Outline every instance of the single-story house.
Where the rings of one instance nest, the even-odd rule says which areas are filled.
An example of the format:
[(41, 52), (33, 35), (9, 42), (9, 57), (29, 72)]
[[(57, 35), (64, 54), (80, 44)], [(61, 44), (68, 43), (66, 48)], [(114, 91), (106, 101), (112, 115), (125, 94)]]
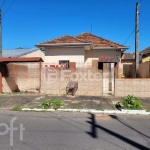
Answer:
[(116, 62), (120, 61), (121, 57), (121, 55), (125, 50), (129, 48), (130, 47), (125, 46), (97, 36), (92, 34), (86, 32), (76, 36), (71, 36), (67, 35), (63, 36), (44, 42), (35, 45), (39, 48), (45, 50), (45, 63), (48, 63), (58, 65), (63, 61), (67, 63), (68, 62), (74, 62), (76, 63), (76, 67), (81, 64), (90, 65), (92, 66), (92, 60), (96, 60), (99, 62)]
[[(96, 94), (95, 92), (94, 95), (101, 95), (102, 93), (113, 94), (114, 90), (114, 72), (117, 78), (118, 76), (119, 78), (119, 62), (120, 64), (122, 53), (130, 47), (128, 47), (117, 43), (103, 38), (90, 33), (85, 32), (76, 36), (72, 36), (68, 35), (63, 36), (47, 41), (34, 45), (43, 50), (45, 50), (45, 67), (63, 68), (66, 69), (73, 69), (79, 72), (83, 71), (86, 68), (90, 69), (94, 69), (97, 72), (102, 71), (103, 81), (97, 82), (96, 83), (101, 86), (102, 89), (100, 93), (99, 90), (99, 86)], [(94, 88), (97, 86), (91, 86), (89, 83), (89, 87), (93, 88), (85, 90), (85, 85), (80, 91), (80, 95), (88, 92), (92, 89), (94, 93)], [(52, 94), (53, 94), (54, 90), (54, 86), (58, 85), (56, 83), (51, 90)], [(64, 85), (62, 94), (66, 91), (65, 90), (66, 85)], [(50, 86), (47, 87), (43, 84), (43, 88), (45, 86), (47, 91)], [(83, 81), (81, 84), (82, 84), (83, 87)], [(60, 89), (60, 86), (57, 87)], [(83, 91), (84, 88), (84, 92)]]

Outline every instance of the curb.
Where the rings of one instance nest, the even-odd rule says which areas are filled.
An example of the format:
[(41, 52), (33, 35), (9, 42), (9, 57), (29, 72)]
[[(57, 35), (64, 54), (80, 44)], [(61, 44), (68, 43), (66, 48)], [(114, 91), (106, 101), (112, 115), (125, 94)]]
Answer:
[(136, 114), (141, 115), (150, 115), (150, 112), (146, 112), (145, 110), (126, 110), (122, 109), (122, 111), (116, 110), (104, 110), (104, 111), (92, 109), (56, 109), (58, 110), (52, 109), (44, 109), (32, 108), (34, 109), (26, 108), (22, 108), (22, 111), (39, 111), (37, 112), (43, 111), (54, 112), (54, 111), (69, 112), (79, 112), (94, 113), (99, 113), (114, 114), (133, 114), (138, 115)]

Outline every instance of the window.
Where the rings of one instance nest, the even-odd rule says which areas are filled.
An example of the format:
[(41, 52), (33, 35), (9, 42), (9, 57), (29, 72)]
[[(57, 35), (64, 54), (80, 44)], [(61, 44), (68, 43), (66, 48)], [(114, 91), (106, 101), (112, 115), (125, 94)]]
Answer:
[(64, 69), (68, 69), (70, 67), (69, 64), (69, 60), (59, 60), (59, 62), (60, 68)]
[(103, 63), (102, 62), (98, 62), (98, 68), (99, 70), (103, 70)]

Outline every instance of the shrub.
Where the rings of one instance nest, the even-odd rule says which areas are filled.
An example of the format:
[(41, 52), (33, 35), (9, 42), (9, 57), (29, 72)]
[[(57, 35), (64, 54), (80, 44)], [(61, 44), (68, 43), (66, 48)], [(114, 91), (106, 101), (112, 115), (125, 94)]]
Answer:
[(56, 109), (60, 108), (60, 107), (62, 104), (63, 103), (59, 100), (46, 100), (42, 102), (41, 105), (44, 109), (47, 109), (52, 107), (52, 108), (56, 110)]
[(138, 110), (142, 109), (142, 105), (139, 99), (133, 96), (128, 95), (128, 96), (125, 97), (123, 101), (121, 101), (122, 105), (123, 103), (124, 109), (131, 109)]

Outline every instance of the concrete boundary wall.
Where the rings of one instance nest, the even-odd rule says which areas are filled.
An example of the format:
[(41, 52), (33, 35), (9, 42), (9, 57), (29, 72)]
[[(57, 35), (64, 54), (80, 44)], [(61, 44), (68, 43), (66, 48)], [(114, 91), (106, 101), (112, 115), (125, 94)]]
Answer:
[(143, 79), (139, 78), (141, 79), (115, 79), (115, 96), (121, 96), (121, 97), (123, 96), (124, 97), (128, 95), (132, 95), (138, 97), (150, 97), (150, 79), (144, 78), (145, 79), (141, 78)]
[[(70, 78), (72, 73), (75, 73), (74, 76), (79, 77), (79, 80), (77, 81), (78, 85), (78, 88), (75, 94), (76, 95), (80, 95), (97, 96), (101, 96), (102, 94), (102, 89), (103, 85), (102, 84), (103, 82), (101, 73), (99, 71), (100, 76), (99, 81), (95, 81), (92, 77), (91, 80), (86, 79), (88, 71), (91, 71), (91, 73), (98, 73), (98, 70), (92, 70), (85, 68), (77, 68), (74, 70), (70, 70), (70, 71), (71, 72), (67, 74), (67, 72), (68, 70), (63, 70), (55, 69), (57, 73), (56, 81), (54, 75), (55, 72), (51, 72), (54, 74), (50, 74), (52, 73), (50, 72), (54, 70), (49, 70), (48, 68), (44, 70), (43, 70), (41, 74), (41, 87), (40, 92), (46, 94), (62, 95), (66, 94), (66, 88), (68, 84), (71, 79), (72, 78)], [(62, 79), (62, 71), (66, 71), (65, 76), (66, 77)], [(54, 80), (50, 80), (53, 78), (54, 76)], [(82, 74), (84, 75), (86, 76), (82, 76)], [(72, 76), (73, 78), (73, 74)]]

